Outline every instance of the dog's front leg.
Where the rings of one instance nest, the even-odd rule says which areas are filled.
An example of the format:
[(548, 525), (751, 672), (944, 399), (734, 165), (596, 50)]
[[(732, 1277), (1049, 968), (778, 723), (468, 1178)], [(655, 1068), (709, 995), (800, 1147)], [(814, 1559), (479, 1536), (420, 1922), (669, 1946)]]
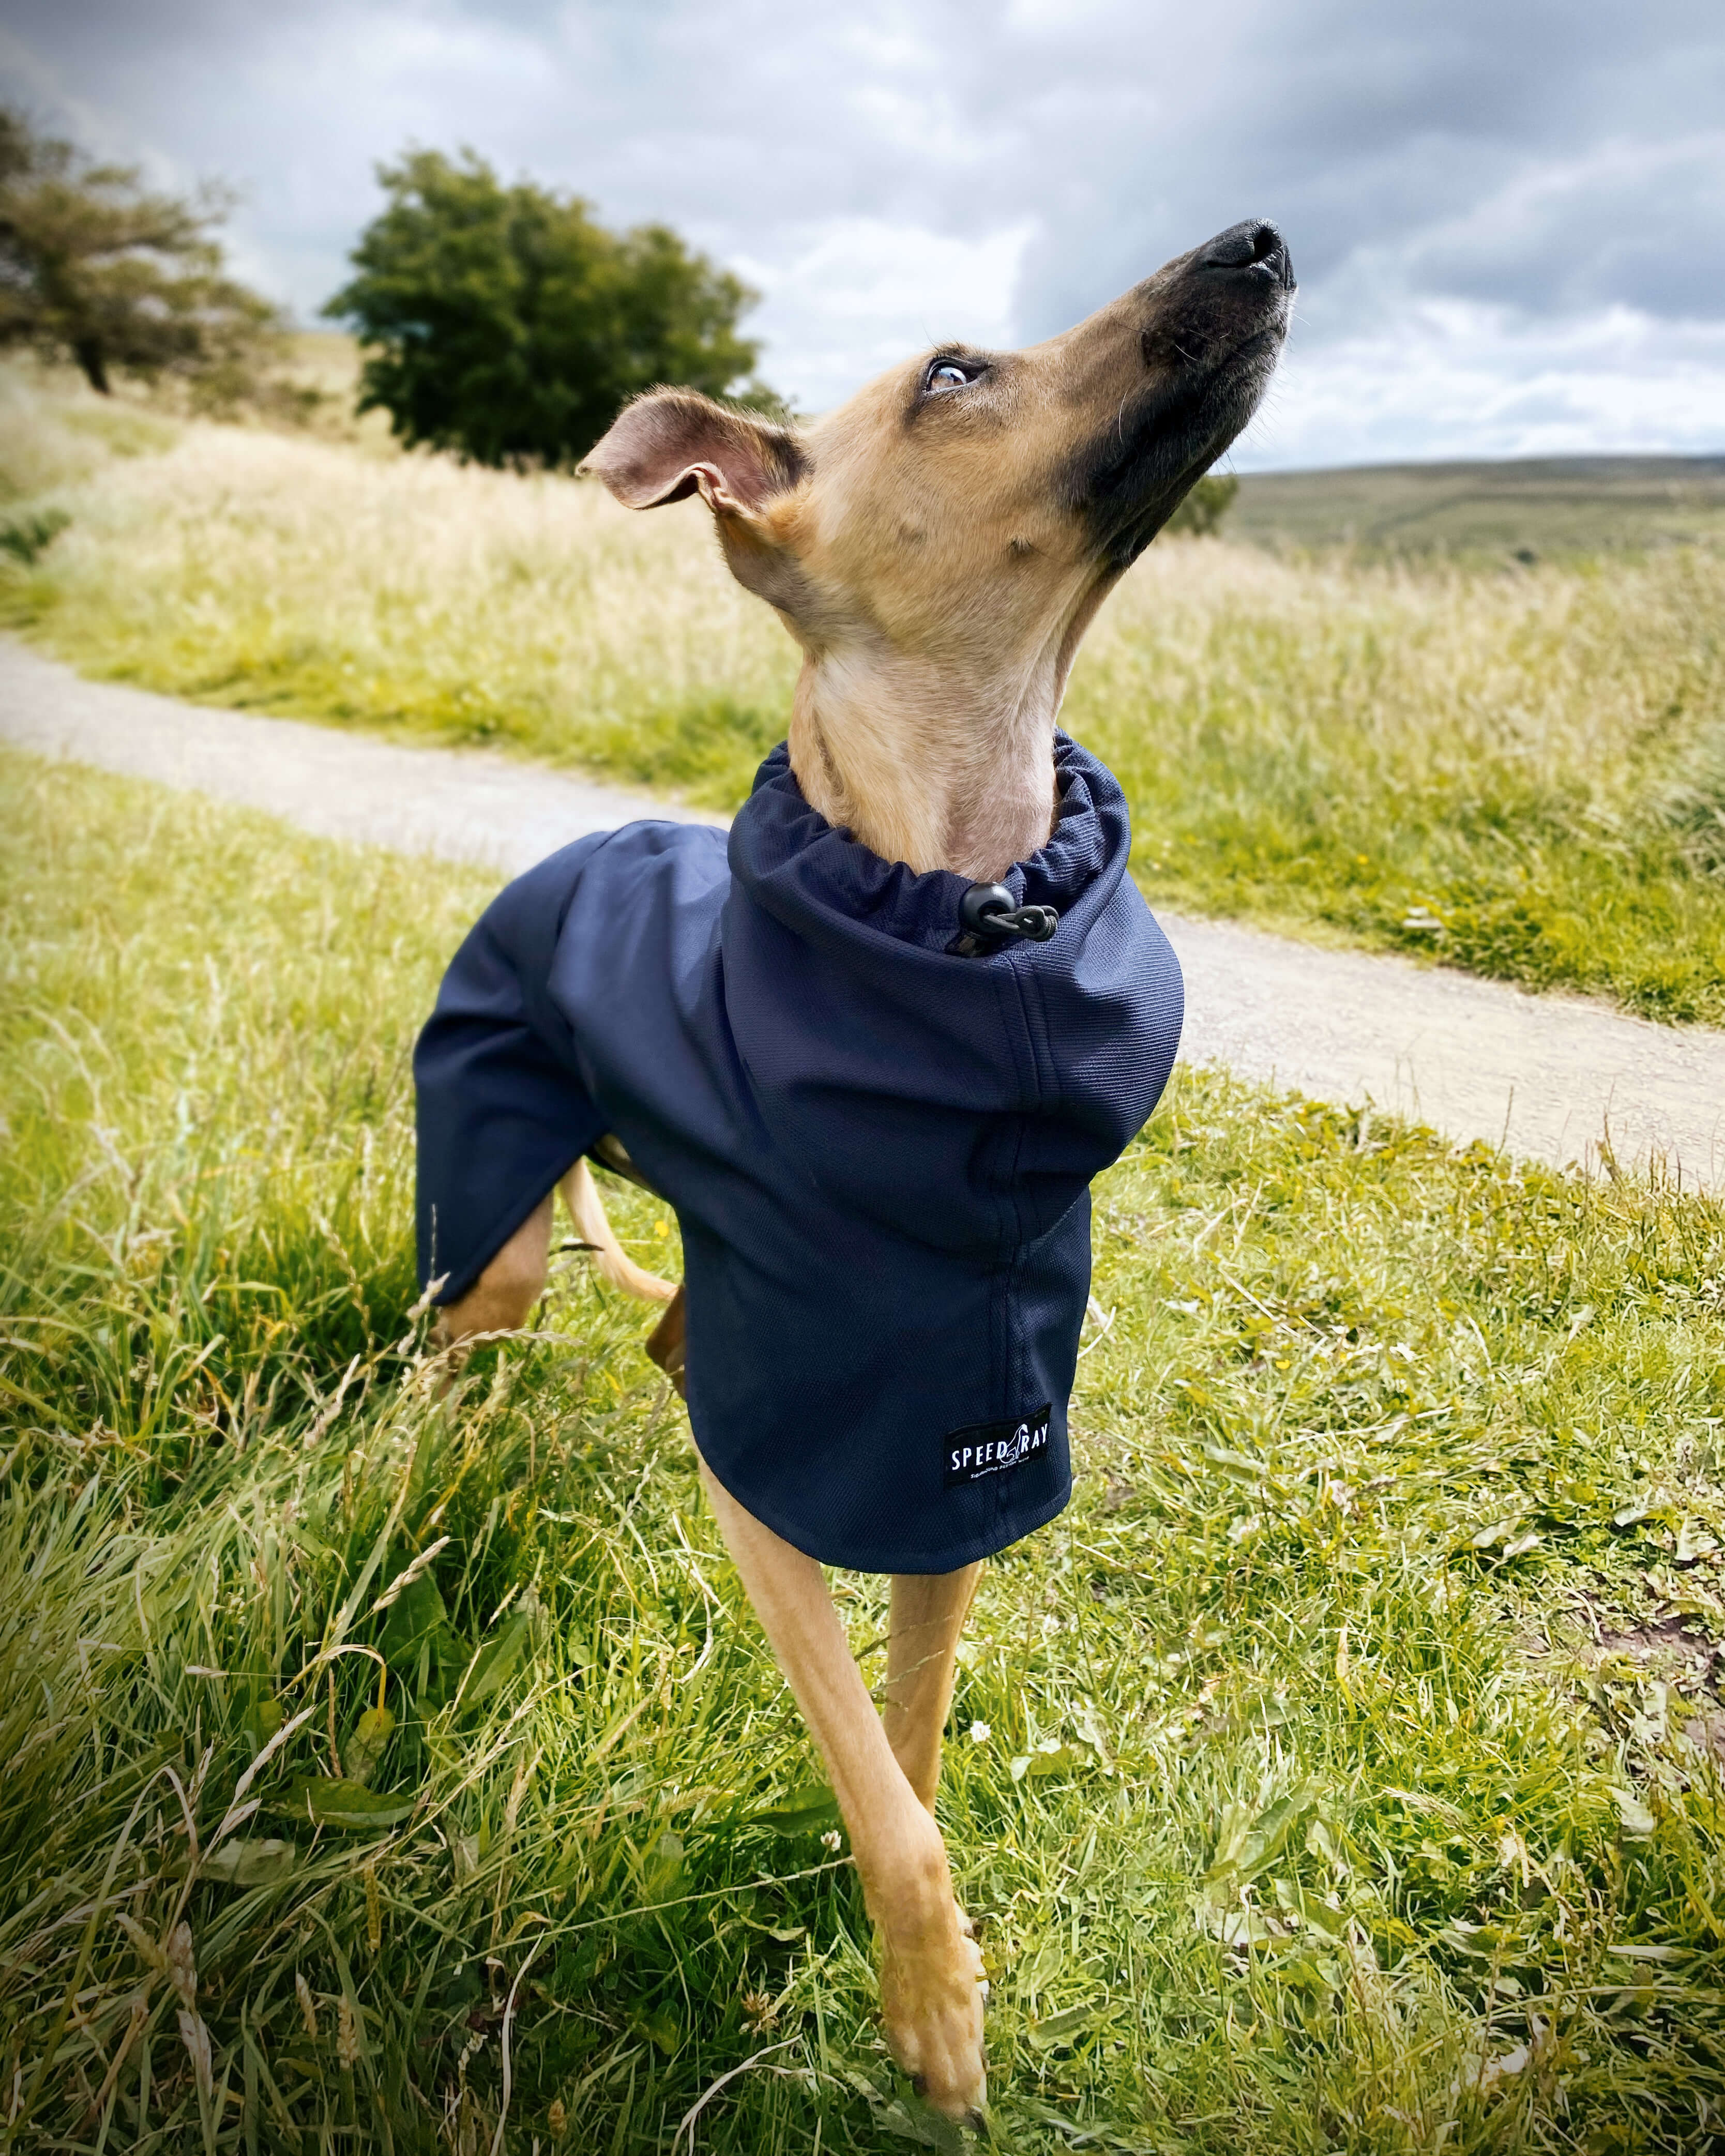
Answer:
[(892, 1750), (918, 1799), (932, 1814), (940, 1773), (942, 1737), (953, 1691), (958, 1640), (982, 1571), (978, 1563), (948, 1573), (893, 1576), (884, 1725)]
[(985, 2101), (981, 1958), (954, 1897), (944, 1845), (932, 1818), (901, 1767), (857, 1667), (820, 1567), (752, 1517), (703, 1466), (703, 1483), (752, 1605), (824, 1758), (850, 1839), (870, 1912), (882, 1937), (882, 2017), (895, 2056), (937, 2107), (956, 2118), (979, 2110)]

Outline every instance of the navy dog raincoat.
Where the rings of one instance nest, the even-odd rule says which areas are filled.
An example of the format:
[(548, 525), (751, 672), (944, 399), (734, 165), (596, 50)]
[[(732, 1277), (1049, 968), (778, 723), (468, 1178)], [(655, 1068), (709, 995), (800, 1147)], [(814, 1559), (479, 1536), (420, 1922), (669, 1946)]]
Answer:
[(1118, 1155), (1155, 1106), (1174, 1060), (1183, 1007), (1178, 963), (1127, 873), (1128, 814), (1118, 783), (1096, 758), (1057, 735), (1058, 818), (1046, 846), (1003, 879), (1016, 901), (1058, 911), (1052, 940), (957, 956), (963, 877), (886, 863), (808, 806), (780, 746), (730, 830), (646, 821), (571, 844), (506, 888), (454, 957), (418, 1047), (420, 1276), (454, 1301), (579, 1156), (610, 1132), (679, 1216), (685, 1260), (687, 1402), (696, 1443), (713, 1473), (754, 1517), (820, 1562), (877, 1572), (946, 1572), (1004, 1548), (1059, 1512), (1070, 1492), (1065, 1417), (1090, 1281), (1089, 1181)]

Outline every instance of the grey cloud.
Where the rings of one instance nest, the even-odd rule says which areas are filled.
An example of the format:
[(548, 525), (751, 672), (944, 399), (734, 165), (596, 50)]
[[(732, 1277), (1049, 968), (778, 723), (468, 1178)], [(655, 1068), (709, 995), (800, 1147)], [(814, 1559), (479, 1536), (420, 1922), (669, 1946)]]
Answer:
[(1618, 301), (1666, 313), (1717, 316), (1725, 305), (1717, 281), (1680, 273), (1681, 259), (1708, 260), (1720, 226), (1707, 202), (1725, 179), (1725, 135), (1697, 143), (1685, 172), (1649, 166), (1630, 198), (1609, 177), (1594, 189), (1579, 183), (1567, 218), (1554, 187), (1545, 216), (1524, 200), (1519, 230), (1489, 208), (1546, 171), (1600, 161), (1614, 146), (1653, 145), (1714, 129), (1725, 102), (1725, 15), (1694, 7), (1410, 5), (1387, 10), (1366, 0), (1335, 0), (1315, 8), (1265, 10), (1246, 44), (1222, 35), (1190, 55), (1215, 88), (1133, 123), (1108, 85), (1155, 79), (1154, 36), (1122, 9), (1117, 41), (1090, 54), (1096, 90), (1089, 127), (1070, 125), (1091, 78), (1066, 78), (1067, 219), (1051, 223), (1026, 266), (1020, 305), (1027, 330), (1050, 331), (1083, 305), (1088, 261), (1106, 259), (1115, 279), (1135, 260), (1147, 266), (1229, 215), (1267, 213), (1286, 225), (1317, 321), (1332, 335), (1361, 326), (1345, 309), (1322, 305), (1324, 283), (1366, 254), (1416, 293), (1498, 298), (1537, 313)]
[(1708, 140), (1656, 148), (1610, 145), (1586, 162), (1538, 175), (1487, 201), (1457, 229), (1436, 231), (1420, 244), (1415, 256), (1416, 275), (1423, 284), (1535, 312), (1578, 312), (1615, 302), (1669, 318), (1716, 315), (1725, 306), (1725, 131)]
[(39, 108), (41, 87), (104, 148), (149, 154), (182, 176), (223, 172), (249, 189), (239, 233), (248, 264), (308, 316), (341, 276), (344, 252), (376, 203), (371, 168), (409, 141), (475, 146), (500, 166), (583, 192), (610, 218), (669, 218), (720, 256), (750, 264), (770, 295), (761, 321), (794, 341), (784, 363), (832, 393), (870, 361), (839, 295), (795, 286), (823, 236), (855, 220), (999, 256), (1000, 235), (1029, 231), (999, 332), (1028, 338), (1061, 329), (1173, 254), (1245, 214), (1272, 215), (1287, 231), (1303, 285), (1296, 346), (1317, 354), (1390, 333), (1424, 302), (1466, 302), (1530, 326), (1530, 333), (1623, 307), (1671, 323), (1725, 324), (1725, 11), (1707, 0), (856, 0), (843, 11), (771, 0), (305, 0), (292, 9), (257, 0), (12, 0), (6, 24)]
[[(1692, 309), (1696, 281), (1676, 269), (1702, 240), (1700, 203), (1725, 173), (1725, 140), (1697, 156), (1702, 185), (1646, 185), (1569, 221), (1561, 276), (1540, 270), (1532, 220), (1523, 257), (1476, 213), (1531, 171), (1626, 141), (1655, 143), (1708, 126), (1725, 105), (1725, 18), (1692, 0), (1657, 0), (1630, 10), (1610, 0), (1423, 0), (1386, 9), (1378, 0), (1078, 8), (1039, 23), (993, 4), (914, 11), (883, 0), (836, 18), (751, 0), (552, 7), (544, 0), (264, 8), (253, 0), (151, 0), (147, 7), (15, 0), (14, 32), (59, 59), (67, 81), (136, 107), (186, 156), (195, 136), (242, 165), (290, 137), (289, 168), (321, 166), (351, 191), (358, 168), (400, 146), (382, 131), (406, 126), (429, 141), (475, 140), (510, 169), (529, 164), (592, 192), (615, 213), (672, 214), (760, 250), (762, 234), (809, 213), (865, 213), (973, 233), (1029, 216), (1044, 224), (1020, 292), (1026, 331), (1050, 330), (1240, 213), (1275, 213), (1288, 228), (1309, 287), (1363, 249), (1402, 249), (1414, 289), (1507, 297), (1534, 310), (1618, 300), (1666, 312)], [(253, 177), (259, 224), (272, 224), (280, 163)], [(391, 81), (341, 80), (388, 59)], [(463, 45), (488, 49), (490, 65), (463, 65)]]

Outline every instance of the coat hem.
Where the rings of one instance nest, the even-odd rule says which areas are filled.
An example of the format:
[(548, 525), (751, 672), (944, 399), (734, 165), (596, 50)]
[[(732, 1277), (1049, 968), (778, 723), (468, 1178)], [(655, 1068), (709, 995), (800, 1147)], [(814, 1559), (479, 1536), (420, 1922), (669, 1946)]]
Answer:
[[(481, 1253), (453, 1283), (446, 1277), (431, 1306), (440, 1309), (462, 1299), (477, 1283), (485, 1269), (547, 1196), (555, 1191), (583, 1153), (578, 1150), (544, 1187), (531, 1196), (524, 1205), (511, 1201), (495, 1218), (500, 1224), (476, 1240)], [(434, 1269), (428, 1279), (437, 1278)]]
[(838, 1546), (807, 1532), (773, 1503), (757, 1501), (723, 1473), (692, 1438), (698, 1456), (735, 1502), (761, 1524), (818, 1563), (845, 1570), (878, 1574), (938, 1574), (952, 1572), (997, 1554), (1042, 1527), (1064, 1511), (1070, 1500), (1072, 1486), (1070, 1473), (1055, 1496), (1028, 1513), (1009, 1532), (984, 1532), (949, 1549), (881, 1552), (872, 1548), (860, 1555), (853, 1546), (839, 1550)]

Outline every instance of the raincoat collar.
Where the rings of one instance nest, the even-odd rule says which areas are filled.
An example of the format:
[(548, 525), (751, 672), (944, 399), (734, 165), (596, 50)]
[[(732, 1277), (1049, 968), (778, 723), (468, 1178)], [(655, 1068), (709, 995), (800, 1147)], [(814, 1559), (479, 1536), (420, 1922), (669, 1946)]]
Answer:
[[(922, 872), (883, 860), (808, 803), (790, 764), (788, 744), (780, 743), (760, 766), (750, 798), (732, 823), (728, 859), (733, 878), (749, 899), (797, 934), (833, 951), (850, 950), (858, 957), (882, 938), (970, 968), (990, 961), (958, 958), (949, 949), (959, 932), (958, 906), (971, 880), (944, 869)], [(1000, 878), (1018, 904), (1050, 905), (1065, 921), (1076, 909), (1091, 916), (1106, 906), (1126, 869), (1131, 845), (1127, 800), (1113, 775), (1091, 753), (1058, 729), (1053, 741), (1058, 805), (1054, 828), (1045, 846)], [(1068, 951), (1081, 931), (1076, 926), (1045, 947), (1051, 954), (1064, 934)]]

